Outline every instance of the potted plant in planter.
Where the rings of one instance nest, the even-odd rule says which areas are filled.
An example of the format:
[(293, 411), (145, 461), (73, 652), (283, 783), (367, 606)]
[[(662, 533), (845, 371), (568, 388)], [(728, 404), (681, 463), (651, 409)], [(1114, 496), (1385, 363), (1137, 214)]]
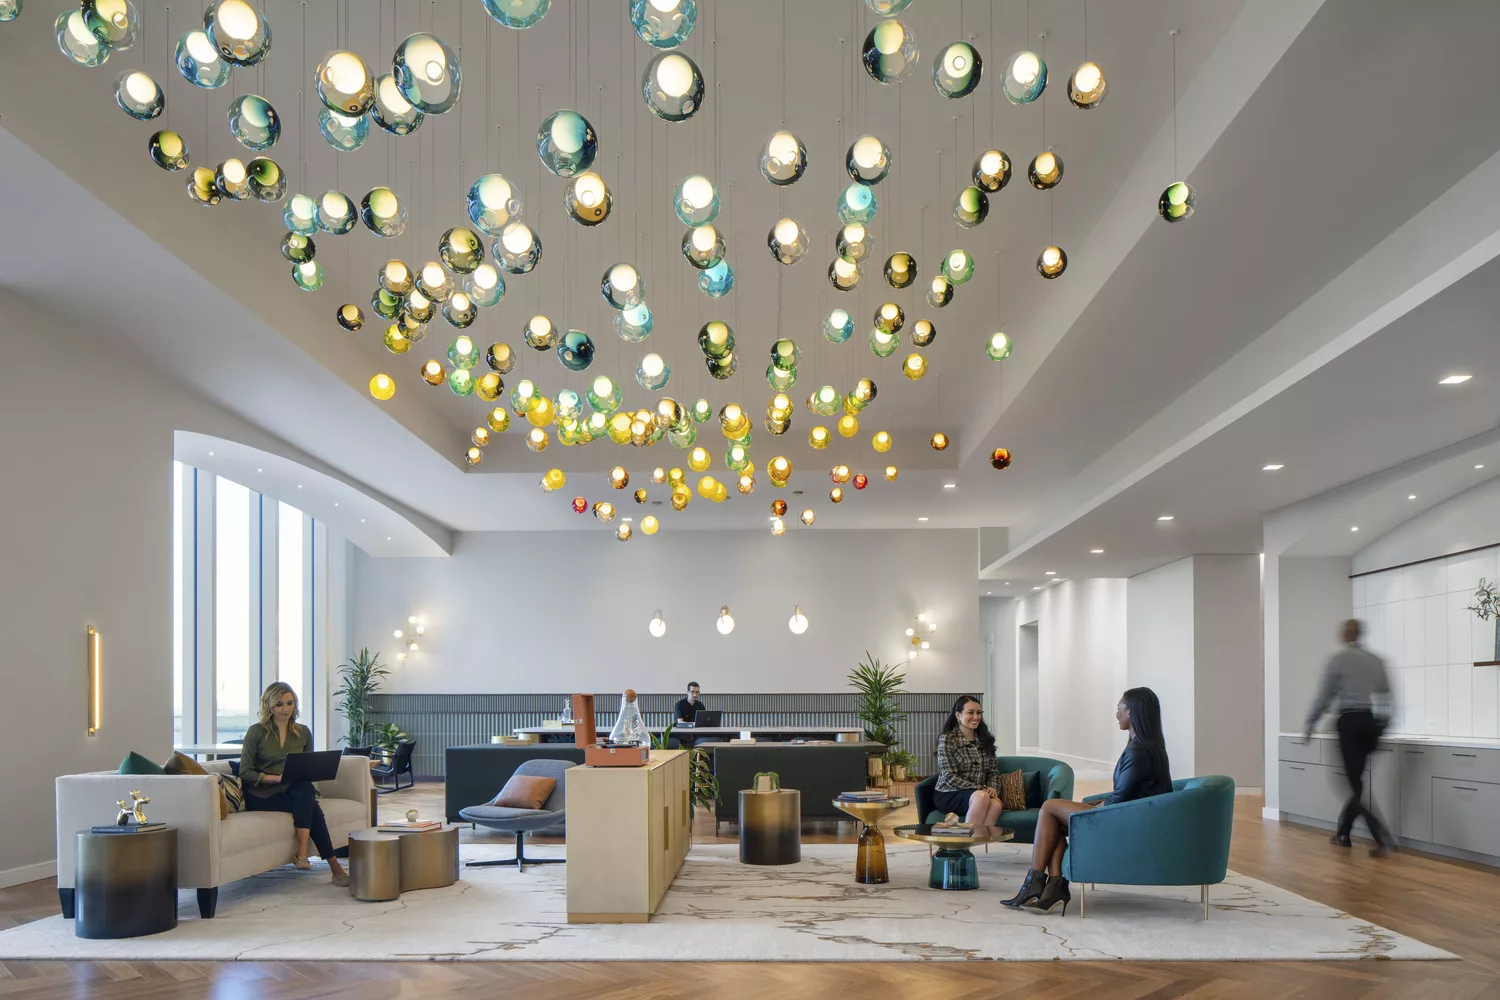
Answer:
[(393, 759), (396, 751), (400, 744), (409, 741), (410, 737), (394, 723), (387, 722), (374, 727), (372, 731), (373, 739), (372, 753), (389, 761)]
[(379, 662), (378, 652), (372, 655), (366, 646), (338, 668), (341, 684), (334, 694), (337, 701), (336, 710), (345, 715), (347, 722), (347, 733), (339, 739), (353, 749), (368, 749), (372, 744), (373, 735), (368, 717), (370, 696), (377, 691), (383, 678), (389, 674), (388, 668)]
[[(689, 749), (689, 801), (690, 817), (694, 815), (697, 806), (711, 807), (715, 805), (720, 793), (719, 783), (713, 771), (710, 755), (705, 748), (697, 747)], [(672, 722), (659, 736), (652, 736), (652, 749), (671, 749), (669, 741), (676, 722)]]
[[(1495, 627), (1494, 648), (1492, 654), (1492, 661), (1500, 661), (1500, 593), (1495, 586), (1486, 582), (1485, 578), (1481, 578), (1473, 596), (1475, 603), (1466, 608), (1472, 612), (1481, 620), (1487, 622), (1494, 618), (1496, 623)], [(1481, 655), (1476, 651), (1475, 655)]]
[[(898, 668), (905, 664), (884, 665), (866, 652), (866, 660), (847, 675), (851, 684), (860, 693), (855, 715), (864, 723), (864, 736), (867, 741), (884, 744), (887, 752), (900, 746), (894, 726), (906, 718), (906, 714), (900, 707), (896, 695), (902, 692), (901, 686), (905, 678)], [(885, 771), (885, 758), (880, 754), (871, 755), (871, 777), (878, 781), (883, 780)]]
[(907, 781), (910, 768), (916, 764), (916, 755), (898, 748), (888, 750), (884, 758), (892, 781)]

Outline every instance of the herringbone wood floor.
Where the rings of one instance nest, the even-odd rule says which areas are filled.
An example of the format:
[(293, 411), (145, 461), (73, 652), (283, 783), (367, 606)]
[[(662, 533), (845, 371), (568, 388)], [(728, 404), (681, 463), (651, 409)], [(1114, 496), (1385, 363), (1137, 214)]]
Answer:
[[(1481, 867), (1403, 853), (1387, 860), (1370, 859), (1357, 841), (1353, 851), (1335, 849), (1316, 831), (1262, 821), (1258, 796), (1238, 799), (1231, 867), (1457, 953), (1462, 962), (1198, 963), (937, 963), (865, 965), (767, 963), (687, 966), (665, 963), (274, 963), (0, 962), (0, 995), (31, 1000), (88, 996), (109, 1000), (254, 997), (275, 1000), (421, 997), (427, 1000), (523, 995), (529, 999), (628, 1000), (826, 996), (854, 990), (869, 1000), (939, 998), (1094, 998), (1100, 1000), (1316, 997), (1320, 999), (1500, 998), (1499, 873)], [(51, 914), (57, 902), (52, 880), (0, 891), (0, 929)], [(387, 813), (414, 807), (429, 815), (441, 814), (442, 785), (424, 784), (414, 790), (380, 798)], [(853, 842), (852, 827), (830, 825), (803, 834), (808, 843)], [(697, 842), (732, 842), (732, 836), (715, 837), (711, 817), (700, 815), (694, 830)], [(487, 840), (488, 834), (464, 832), (464, 840)], [(898, 812), (889, 823), (911, 821)]]

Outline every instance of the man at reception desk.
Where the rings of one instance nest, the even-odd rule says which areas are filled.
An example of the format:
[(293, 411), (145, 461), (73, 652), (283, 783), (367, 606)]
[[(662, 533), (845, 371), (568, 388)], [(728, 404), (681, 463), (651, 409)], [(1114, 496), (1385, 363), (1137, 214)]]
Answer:
[(700, 685), (694, 681), (688, 683), (686, 696), (676, 703), (674, 715), (677, 724), (693, 724), (697, 711), (704, 710), (706, 707), (700, 699)]

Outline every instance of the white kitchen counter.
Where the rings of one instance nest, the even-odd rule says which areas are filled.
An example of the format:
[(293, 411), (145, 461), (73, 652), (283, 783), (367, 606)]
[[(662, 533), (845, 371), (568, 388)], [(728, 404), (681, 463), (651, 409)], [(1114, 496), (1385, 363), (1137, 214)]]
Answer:
[[(1385, 734), (1380, 737), (1380, 743), (1403, 744), (1442, 747), (1453, 747), (1483, 749), (1500, 749), (1500, 739), (1477, 737), (1460, 737), (1424, 735)], [(1318, 731), (1313, 734), (1314, 739), (1337, 740), (1337, 733), (1329, 731)], [(1282, 732), (1280, 737), (1300, 742), (1302, 738), (1301, 732)]]

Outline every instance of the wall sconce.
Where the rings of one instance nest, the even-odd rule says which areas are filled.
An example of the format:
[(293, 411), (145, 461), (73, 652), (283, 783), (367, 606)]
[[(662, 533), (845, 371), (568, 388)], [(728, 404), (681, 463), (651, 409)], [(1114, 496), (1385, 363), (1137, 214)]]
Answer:
[(425, 636), (425, 626), (417, 616), (408, 616), (406, 629), (398, 628), (392, 631), (394, 638), (401, 640), (406, 650), (397, 653), (397, 660), (404, 660), (409, 652), (415, 652), (420, 650), (418, 639)]
[(93, 737), (101, 727), (102, 685), (102, 644), (101, 635), (95, 627), (89, 625), (87, 633), (88, 735)]
[(930, 640), (924, 637), (936, 632), (937, 626), (931, 615), (927, 613), (919, 613), (915, 618), (913, 626), (906, 629), (905, 633), (912, 648), (910, 655), (911, 660), (919, 659), (921, 652), (930, 650)]

